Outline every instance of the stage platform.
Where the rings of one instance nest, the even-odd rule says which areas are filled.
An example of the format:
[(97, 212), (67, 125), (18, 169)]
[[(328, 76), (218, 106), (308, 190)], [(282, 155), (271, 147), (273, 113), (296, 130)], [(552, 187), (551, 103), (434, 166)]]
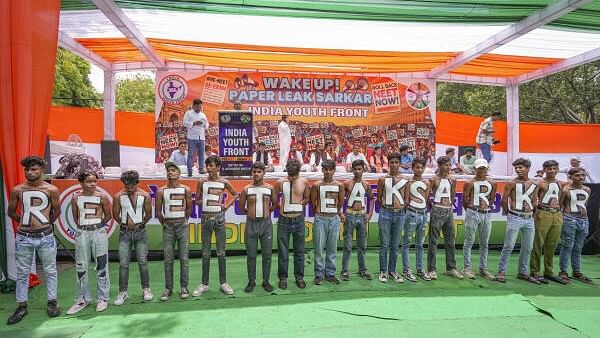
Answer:
[[(75, 297), (75, 273), (71, 265), (59, 273), (59, 303), (64, 314), (51, 320), (45, 314), (46, 289), (44, 285), (30, 290), (30, 313), (23, 321), (13, 326), (6, 326), (5, 320), (14, 309), (14, 294), (0, 294), (0, 337), (14, 338), (123, 337), (350, 337), (509, 337), (596, 337), (600, 335), (600, 256), (583, 256), (584, 271), (598, 284), (588, 285), (578, 282), (565, 286), (554, 283), (538, 286), (516, 279), (517, 254), (511, 257), (508, 282), (504, 284), (478, 279), (461, 281), (441, 275), (439, 281), (396, 284), (362, 280), (356, 274), (356, 255), (351, 262), (351, 281), (335, 285), (324, 282), (320, 287), (313, 284), (313, 264), (306, 266), (307, 289), (297, 289), (291, 278), (287, 291), (276, 288), (270, 295), (259, 287), (251, 295), (243, 292), (246, 281), (246, 262), (244, 256), (227, 257), (228, 280), (236, 292), (232, 297), (219, 293), (216, 258), (211, 263), (210, 290), (200, 298), (179, 299), (177, 291), (171, 300), (162, 303), (158, 298), (164, 285), (163, 264), (159, 261), (150, 262), (151, 286), (156, 298), (150, 303), (141, 303), (138, 269), (134, 263), (130, 268), (130, 297), (122, 307), (111, 305), (118, 291), (118, 263), (110, 262), (111, 302), (107, 312), (96, 314), (92, 306), (73, 316), (64, 315)], [(190, 261), (190, 290), (199, 283), (201, 266), (200, 258)], [(378, 265), (377, 250), (370, 250), (367, 255), (367, 266), (375, 277)], [(496, 271), (500, 251), (492, 251), (489, 258), (490, 270)], [(274, 255), (271, 283), (276, 287), (277, 261)], [(178, 284), (178, 263), (175, 263), (175, 283)], [(438, 255), (438, 267), (443, 266), (444, 256)], [(457, 251), (457, 260), (462, 267), (462, 252)], [(338, 251), (338, 269), (341, 265), (342, 252)], [(479, 259), (474, 253), (473, 263)]]

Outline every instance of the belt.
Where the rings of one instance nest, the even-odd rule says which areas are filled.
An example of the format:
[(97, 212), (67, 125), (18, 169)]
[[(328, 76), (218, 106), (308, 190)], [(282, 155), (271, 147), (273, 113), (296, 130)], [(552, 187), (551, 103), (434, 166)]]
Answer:
[(288, 216), (281, 214), (279, 215), (279, 219), (296, 220), (302, 218), (304, 218), (304, 214), (303, 214), (296, 216)]
[(452, 207), (450, 206), (445, 206), (437, 204), (435, 204), (431, 207), (435, 208), (444, 209), (452, 209)]
[(144, 223), (143, 225), (133, 228), (129, 228), (122, 226), (120, 227), (120, 231), (125, 232), (134, 232), (144, 230), (146, 225)]
[(102, 228), (106, 226), (106, 225), (101, 223), (99, 224), (93, 225), (89, 225), (77, 226), (78, 230), (91, 231)]
[(538, 209), (546, 211), (553, 213), (557, 213), (562, 211), (558, 208), (556, 208), (545, 206), (540, 204), (540, 205), (537, 206)]
[(534, 216), (530, 213), (526, 213), (514, 212), (516, 211), (509, 210), (508, 213), (509, 214), (520, 217), (526, 219), (532, 218)]
[(427, 209), (419, 209), (411, 207), (408, 207), (407, 210), (412, 212), (415, 213), (419, 214), (424, 215), (427, 213)]
[(346, 212), (347, 214), (352, 215), (364, 215), (366, 213), (364, 209), (363, 210), (359, 210), (347, 209)]
[(17, 234), (28, 237), (33, 238), (39, 238), (51, 235), (53, 231), (52, 227), (46, 227), (48, 228), (43, 228), (42, 230), (34, 232), (30, 232), (22, 230), (17, 230)]
[(386, 210), (386, 211), (395, 213), (399, 212), (403, 212), (406, 210), (403, 208), (399, 208), (385, 207), (385, 206), (381, 208), (385, 210)]
[(468, 207), (466, 208), (476, 212), (484, 214), (486, 214), (490, 213), (490, 210), (488, 209), (481, 209), (472, 207)]
[(339, 217), (339, 214), (315, 214), (315, 217), (324, 217), (328, 218)]
[(203, 213), (201, 218), (202, 218), (206, 220), (214, 220), (218, 217), (220, 216), (224, 216), (224, 212), (221, 212), (217, 213)]
[(579, 216), (575, 216), (572, 214), (568, 213), (564, 213), (563, 216), (564, 217), (579, 220), (589, 220), (587, 219), (589, 218), (578, 215)]

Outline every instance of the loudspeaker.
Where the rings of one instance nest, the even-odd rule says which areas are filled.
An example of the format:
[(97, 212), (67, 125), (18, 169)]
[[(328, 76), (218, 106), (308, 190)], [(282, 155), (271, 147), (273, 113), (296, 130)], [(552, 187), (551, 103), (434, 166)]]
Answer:
[(101, 140), (101, 163), (103, 167), (120, 167), (120, 149), (118, 141), (108, 140)]

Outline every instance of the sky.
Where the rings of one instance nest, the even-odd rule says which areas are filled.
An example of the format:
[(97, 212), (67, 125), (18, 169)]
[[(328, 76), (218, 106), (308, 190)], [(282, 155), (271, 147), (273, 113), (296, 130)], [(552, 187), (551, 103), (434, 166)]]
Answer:
[[(92, 85), (99, 93), (103, 93), (104, 89), (104, 77), (103, 70), (96, 66), (92, 63), (90, 63), (91, 67), (91, 71), (88, 77), (89, 77)], [(116, 72), (116, 80), (122, 79), (124, 78), (133, 77), (138, 74), (146, 75), (154, 78), (154, 71), (125, 71), (121, 72)]]

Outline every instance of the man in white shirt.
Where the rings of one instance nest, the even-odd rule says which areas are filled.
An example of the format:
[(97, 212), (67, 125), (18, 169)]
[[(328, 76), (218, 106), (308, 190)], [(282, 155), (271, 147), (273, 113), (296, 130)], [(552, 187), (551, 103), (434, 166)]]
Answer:
[(491, 161), (492, 157), (492, 146), (500, 142), (493, 138), (495, 130), (494, 129), (493, 122), (497, 120), (501, 115), (501, 113), (496, 111), (491, 113), (489, 117), (485, 119), (480, 125), (476, 139), (476, 142), (480, 149), (483, 157), (489, 162)]
[[(570, 160), (570, 166), (568, 167), (561, 168), (558, 173), (564, 173), (568, 175), (568, 171), (573, 168), (580, 168), (584, 170), (586, 174), (585, 180), (584, 183), (588, 183), (592, 184), (597, 182), (596, 181), (591, 175), (591, 173), (581, 162), (581, 158), (577, 156), (573, 156)], [(570, 177), (567, 178), (570, 180)]]
[(291, 131), (287, 122), (287, 116), (282, 114), (282, 119), (278, 126), (279, 141), (280, 149), (280, 154), (279, 152), (280, 163), (279, 164), (283, 171), (284, 170), (288, 159), (290, 149), (291, 141), (292, 141), (291, 136)]
[(353, 144), (353, 151), (348, 154), (346, 158), (346, 164), (345, 162), (346, 170), (351, 173), (352, 167), (352, 163), (356, 160), (363, 160), (365, 165), (365, 172), (369, 172), (370, 170), (369, 165), (364, 154), (360, 152), (360, 150), (359, 146), (355, 144), (354, 146)]
[(198, 152), (198, 164), (199, 172), (202, 173), (206, 170), (204, 169), (205, 155), (205, 134), (209, 127), (208, 119), (202, 110), (202, 100), (196, 98), (193, 102), (192, 108), (185, 113), (183, 121), (185, 126), (187, 129), (187, 136), (188, 150), (187, 161), (188, 177), (192, 176), (193, 157), (194, 153)]
[(187, 143), (184, 141), (180, 141), (177, 149), (174, 150), (171, 154), (169, 161), (174, 163), (178, 166), (181, 166), (186, 165), (187, 161)]
[(255, 153), (254, 151), (253, 158), (253, 163), (256, 162), (260, 162), (264, 164), (265, 166), (265, 171), (270, 172), (274, 171), (273, 170), (273, 166), (272, 159), (268, 151), (266, 151), (266, 145), (264, 142), (260, 142), (257, 147), (257, 149)]

